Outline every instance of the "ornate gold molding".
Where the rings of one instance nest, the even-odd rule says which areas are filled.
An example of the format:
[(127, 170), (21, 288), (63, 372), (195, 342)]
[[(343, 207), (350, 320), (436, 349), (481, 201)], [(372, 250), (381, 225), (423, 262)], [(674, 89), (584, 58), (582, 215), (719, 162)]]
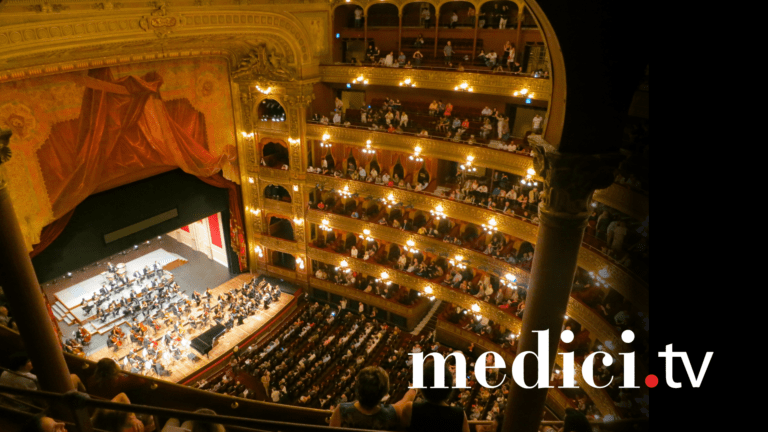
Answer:
[(365, 147), (367, 140), (371, 139), (372, 147), (412, 154), (416, 145), (422, 148), (421, 155), (463, 163), (467, 161), (467, 156), (474, 156), (474, 165), (503, 171), (518, 175), (525, 176), (528, 169), (534, 165), (531, 157), (485, 147), (412, 136), (386, 133), (380, 133), (366, 130), (311, 124), (307, 124), (307, 139), (322, 140), (322, 136), (327, 133), (331, 137), (328, 141)]
[(466, 309), (471, 309), (474, 304), (480, 307), (480, 314), (509, 329), (515, 333), (519, 333), (523, 322), (515, 316), (505, 313), (492, 304), (484, 302), (461, 292), (396, 270), (366, 261), (349, 257), (319, 249), (310, 247), (307, 255), (312, 259), (320, 262), (337, 266), (342, 260), (346, 260), (352, 270), (361, 272), (370, 275), (379, 275), (383, 272), (387, 272), (392, 282), (424, 293), (424, 287), (430, 287), (433, 291), (432, 295), (442, 300), (456, 304)]
[(263, 201), (263, 211), (270, 213), (276, 213), (281, 214), (287, 217), (293, 217), (294, 213), (292, 204), (290, 203), (265, 198)]
[(343, 84), (350, 83), (357, 77), (362, 76), (368, 80), (369, 85), (381, 85), (398, 87), (400, 82), (408, 79), (417, 84), (418, 88), (438, 90), (453, 91), (456, 86), (466, 83), (473, 88), (473, 93), (513, 97), (513, 93), (526, 88), (535, 95), (536, 100), (549, 100), (551, 93), (551, 80), (508, 75), (500, 75), (480, 74), (468, 72), (461, 73), (453, 71), (436, 71), (432, 70), (370, 67), (336, 66), (320, 66), (321, 82)]
[(471, 266), (483, 270), (503, 276), (508, 273), (515, 275), (519, 283), (527, 285), (530, 277), (529, 273), (504, 261), (494, 259), (482, 253), (432, 238), (378, 224), (374, 222), (368, 222), (339, 215), (310, 209), (307, 214), (307, 219), (310, 223), (321, 224), (324, 219), (329, 220), (330, 226), (347, 232), (362, 233), (364, 229), (370, 229), (372, 237), (403, 246), (408, 240), (412, 240), (420, 250), (432, 249), (437, 254), (442, 254), (452, 256), (461, 255), (471, 262)]
[(293, 255), (297, 254), (299, 248), (297, 242), (293, 242), (286, 240), (273, 237), (266, 236), (262, 236), (256, 240), (262, 247), (266, 247), (268, 249), (286, 253)]
[[(307, 174), (305, 184), (309, 189), (318, 184), (327, 189), (342, 189), (348, 185), (351, 192), (365, 196), (370, 195), (376, 198), (385, 198), (391, 193), (397, 201), (423, 211), (431, 211), (441, 204), (445, 214), (449, 217), (478, 224), (485, 223), (492, 219), (496, 219), (498, 230), (534, 244), (537, 242), (538, 226), (528, 222), (475, 206), (457, 202), (427, 194), (414, 192), (367, 183), (341, 179), (315, 174)], [(649, 295), (647, 285), (632, 276), (612, 262), (582, 246), (579, 253), (578, 265), (588, 271), (599, 272), (611, 287), (631, 301), (635, 306), (644, 311), (649, 311)]]

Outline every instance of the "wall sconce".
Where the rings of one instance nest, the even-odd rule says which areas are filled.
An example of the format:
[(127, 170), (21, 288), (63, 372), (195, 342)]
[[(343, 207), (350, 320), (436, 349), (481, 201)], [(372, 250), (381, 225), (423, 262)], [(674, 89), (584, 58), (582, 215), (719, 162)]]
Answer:
[(436, 210), (431, 210), (430, 213), (436, 220), (439, 220), (445, 218), (446, 216), (443, 211), (444, 210), (442, 205), (438, 205), (435, 209)]
[(352, 194), (349, 189), (349, 186), (347, 185), (346, 184), (342, 190), (338, 190), (337, 193), (343, 198), (349, 198), (353, 195)]
[(412, 240), (408, 240), (406, 243), (407, 246), (403, 249), (407, 252), (416, 253), (420, 252), (415, 248), (415, 242)]
[(363, 77), (365, 76), (361, 75), (354, 79), (353, 79), (351, 84), (361, 84), (366, 85), (368, 84), (368, 80)]
[(538, 186), (538, 182), (534, 181), (533, 178), (536, 174), (535, 170), (533, 168), (529, 168), (527, 171), (526, 177), (523, 179), (521, 179), (521, 183), (527, 186)]
[(246, 210), (252, 214), (252, 215), (257, 216), (260, 214), (260, 209), (255, 208), (251, 207), (246, 207)]
[(261, 247), (260, 246), (256, 246), (254, 249), (255, 253), (260, 257), (258, 258), (263, 258), (263, 252)]
[(406, 78), (405, 80), (400, 82), (399, 85), (399, 86), (412, 87), (416, 87), (416, 84), (412, 82), (411, 78)]
[(322, 223), (319, 227), (322, 231), (326, 231), (327, 232), (332, 230), (332, 228), (330, 226), (330, 221), (327, 219), (323, 219)]
[(294, 218), (293, 220), (295, 224), (300, 225), (302, 225), (303, 221), (303, 219), (299, 218)]
[(291, 144), (299, 144), (301, 142), (300, 139), (298, 139), (288, 138), (288, 142)]
[(391, 193), (386, 197), (388, 198), (383, 198), (381, 199), (383, 203), (387, 204), (387, 207), (390, 208), (395, 204), (397, 203), (396, 201), (393, 193)]
[(464, 263), (464, 257), (460, 255), (455, 255), (457, 256), (453, 259), (449, 260), (450, 264), (462, 270), (466, 269), (466, 265)]
[(331, 137), (328, 133), (324, 133), (322, 137), (322, 141), (320, 145), (322, 149), (323, 148), (328, 148), (332, 147), (332, 144), (328, 142), (327, 142)]
[(351, 272), (351, 270), (348, 266), (348, 262), (346, 260), (342, 260), (339, 265), (339, 266), (335, 268), (335, 270), (340, 272), (347, 273)]
[(478, 313), (480, 312), (480, 308), (477, 304), (473, 304), (471, 307), (471, 310), (476, 313)]
[(497, 223), (495, 219), (491, 219), (488, 224), (489, 225), (483, 224), (482, 225), (482, 226), (485, 232), (491, 234), (495, 233), (497, 230), (497, 226), (496, 228)]
[(455, 87), (454, 90), (457, 91), (473, 92), (473, 87), (469, 86), (469, 84), (465, 82)]
[(382, 282), (387, 286), (391, 284), (391, 281), (387, 280), (389, 279), (389, 276), (387, 272), (382, 272), (380, 278), (381, 279), (376, 279), (376, 282)]
[(364, 240), (368, 242), (371, 242), (375, 240), (372, 236), (371, 238), (371, 232), (369, 229), (365, 229), (363, 230), (363, 234), (364, 235), (360, 236), (362, 240)]
[(422, 150), (421, 146), (416, 146), (414, 149), (414, 155), (409, 156), (409, 159), (416, 162), (420, 162), (424, 160), (419, 156)]
[(254, 178), (253, 177), (249, 177), (248, 180), (248, 181), (250, 184), (254, 184), (255, 182)]
[(534, 99), (535, 93), (529, 93), (529, 89), (525, 88), (519, 91), (515, 91), (512, 96), (519, 97), (524, 97), (527, 99)]
[(367, 140), (366, 147), (366, 148), (361, 151), (366, 154), (371, 154), (371, 155), (376, 153), (376, 151), (371, 148), (371, 140)]
[(293, 185), (293, 189), (296, 193), (297, 192), (299, 191), (299, 186), (297, 185)]
[(517, 289), (516, 280), (516, 276), (510, 273), (507, 273), (504, 278), (500, 278), (500, 281), (502, 285), (510, 288), (514, 290)]
[(296, 263), (299, 267), (300, 269), (304, 269), (305, 267), (304, 261), (303, 259), (299, 257), (300, 258), (296, 258)]
[(272, 89), (273, 88), (269, 87), (266, 89), (261, 88), (260, 86), (256, 85), (255, 87), (257, 91), (258, 91), (263, 94), (268, 95), (271, 93)]
[(243, 132), (241, 132), (242, 137), (246, 139), (253, 139), (255, 135), (254, 134), (253, 132), (249, 133)]
[(472, 173), (476, 172), (476, 168), (472, 166), (473, 160), (474, 160), (474, 156), (467, 156), (467, 160), (465, 164), (460, 165), (460, 169), (468, 173), (472, 172)]

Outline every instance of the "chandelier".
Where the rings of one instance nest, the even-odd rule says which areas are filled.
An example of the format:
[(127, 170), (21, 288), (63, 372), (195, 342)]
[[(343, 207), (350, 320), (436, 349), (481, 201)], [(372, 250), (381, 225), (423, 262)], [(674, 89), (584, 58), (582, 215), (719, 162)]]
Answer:
[(350, 85), (361, 84), (366, 85), (368, 84), (368, 80), (363, 77), (365, 76), (361, 75), (356, 78), (352, 80), (352, 82), (347, 84), (347, 88), (349, 88), (352, 86)]
[(319, 227), (319, 229), (326, 232), (331, 231), (332, 231), (332, 228), (330, 227), (330, 223), (328, 219), (324, 219), (323, 218), (322, 223)]
[(491, 234), (497, 232), (497, 223), (495, 219), (491, 219), (488, 224), (489, 225), (483, 224), (482, 225), (483, 229), (486, 233)]
[(373, 242), (375, 238), (371, 237), (371, 231), (368, 229), (364, 229), (363, 231), (363, 235), (360, 236), (361, 239), (367, 242)]
[(414, 154), (409, 156), (409, 160), (417, 162), (422, 162), (423, 160), (420, 155), (422, 149), (419, 145), (414, 148)]
[(361, 151), (365, 154), (371, 154), (371, 155), (376, 153), (376, 151), (371, 148), (371, 140), (367, 140), (366, 147), (366, 148)]
[(464, 257), (460, 255), (456, 255), (454, 259), (449, 260), (450, 264), (455, 267), (462, 270), (466, 269), (466, 265), (463, 263), (465, 262)]
[(446, 218), (446, 214), (442, 211), (444, 210), (442, 206), (443, 205), (439, 205), (434, 209), (436, 210), (430, 210), (430, 214), (437, 220), (440, 220)]
[(504, 286), (514, 290), (517, 289), (516, 281), (517, 277), (510, 273), (507, 273), (504, 277), (500, 279), (500, 283)]
[(524, 97), (528, 99), (534, 99), (535, 93), (529, 93), (529, 89), (525, 88), (519, 91), (515, 91), (512, 96), (519, 97)]
[(396, 201), (393, 193), (390, 193), (386, 198), (382, 198), (381, 201), (386, 204), (388, 208), (392, 208), (392, 205), (394, 205), (397, 203)]
[(429, 298), (431, 301), (434, 301), (436, 297), (434, 295), (430, 295), (431, 294), (433, 293), (433, 289), (431, 287), (427, 286), (424, 288), (424, 292), (429, 295)]
[(322, 137), (322, 141), (320, 145), (322, 149), (323, 148), (328, 148), (332, 147), (332, 144), (328, 142), (326, 142), (330, 139), (330, 135), (328, 133), (324, 133)]
[(535, 170), (533, 168), (529, 168), (527, 171), (526, 177), (520, 180), (522, 184), (530, 187), (531, 186), (538, 186), (538, 182), (534, 181), (533, 178), (536, 174)]
[(377, 281), (375, 282), (381, 282), (388, 286), (392, 283), (391, 282), (389, 279), (389, 276), (387, 272), (382, 272), (380, 278), (375, 280)]
[(455, 87), (454, 88), (455, 91), (462, 91), (469, 92), (473, 92), (473, 87), (469, 86), (469, 84), (465, 82)]
[(353, 195), (352, 194), (349, 189), (349, 186), (347, 185), (346, 184), (342, 190), (338, 190), (337, 193), (343, 198), (349, 198)]
[(460, 169), (468, 173), (472, 173), (476, 172), (476, 168), (472, 166), (473, 160), (474, 160), (474, 156), (467, 156), (467, 160), (465, 164), (460, 165)]
[(300, 258), (296, 258), (295, 262), (296, 262), (300, 269), (304, 269), (305, 267), (304, 261), (303, 259), (299, 257)]
[(406, 78), (405, 80), (400, 82), (399, 85), (400, 86), (410, 87), (414, 87), (416, 86), (415, 82), (414, 84), (410, 78)]
[(406, 243), (406, 247), (404, 247), (404, 250), (407, 252), (414, 253), (414, 254), (419, 252), (418, 249), (415, 248), (415, 242), (412, 240), (408, 240)]
[(351, 271), (346, 260), (342, 260), (339, 265), (334, 269), (338, 272), (346, 273), (350, 273)]

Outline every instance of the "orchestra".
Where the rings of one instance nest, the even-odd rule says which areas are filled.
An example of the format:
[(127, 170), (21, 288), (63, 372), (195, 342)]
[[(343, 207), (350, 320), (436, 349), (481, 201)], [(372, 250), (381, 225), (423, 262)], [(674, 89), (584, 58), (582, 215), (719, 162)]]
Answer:
[[(263, 279), (258, 281), (256, 277), (239, 288), (235, 288), (215, 296), (209, 287), (202, 294), (194, 290), (191, 301), (181, 290), (169, 272), (164, 272), (158, 262), (134, 272), (133, 279), (126, 278), (125, 264), (112, 265), (108, 262), (109, 272), (104, 273), (106, 280), (98, 291), (89, 298), (83, 298), (81, 304), (86, 316), (91, 315), (90, 319), (106, 322), (124, 318), (129, 330), (125, 333), (117, 322), (107, 334), (107, 347), (116, 353), (127, 347), (128, 353), (116, 360), (123, 369), (136, 373), (148, 374), (153, 373), (160, 377), (172, 374), (167, 364), (184, 359), (183, 351), (189, 348), (190, 343), (187, 339), (191, 328), (197, 332), (218, 324), (224, 325), (228, 331), (245, 323), (246, 319), (261, 310), (267, 310), (273, 302), (279, 301), (282, 293), (278, 285), (273, 286)], [(91, 342), (91, 333), (82, 326), (75, 331), (74, 338), (66, 341), (63, 348), (68, 352), (85, 357), (85, 347)], [(150, 329), (154, 337), (149, 337)], [(127, 292), (120, 294), (127, 287)], [(165, 334), (160, 332), (165, 327)]]

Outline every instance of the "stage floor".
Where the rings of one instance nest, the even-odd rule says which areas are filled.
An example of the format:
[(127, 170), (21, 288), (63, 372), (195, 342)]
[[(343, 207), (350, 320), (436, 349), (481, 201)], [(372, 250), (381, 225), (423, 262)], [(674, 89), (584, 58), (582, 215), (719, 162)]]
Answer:
[[(182, 349), (184, 356), (181, 361), (174, 361), (168, 365), (172, 375), (161, 378), (169, 381), (177, 382), (201, 368), (206, 366), (219, 356), (258, 330), (268, 321), (283, 310), (292, 300), (293, 296), (284, 292), (277, 303), (273, 303), (267, 311), (261, 310), (245, 319), (243, 325), (237, 326), (219, 338), (218, 343), (209, 353), (207, 357), (200, 357), (198, 353), (190, 348)], [(109, 357), (119, 361), (136, 345), (128, 343), (116, 351), (105, 346), (86, 357), (90, 360), (97, 361), (102, 358)], [(214, 300), (210, 303), (212, 307), (218, 303), (215, 299), (221, 294), (235, 288), (241, 288), (243, 283), (249, 281), (254, 276), (249, 274), (242, 274), (212, 290)], [(211, 327), (209, 326), (196, 330), (188, 328), (189, 333), (184, 337), (190, 341)], [(152, 329), (147, 333), (149, 337), (156, 340), (166, 333), (167, 328), (163, 326), (156, 334)], [(192, 351), (200, 358), (194, 362), (185, 356)], [(191, 316), (196, 316), (202, 313), (202, 308), (193, 307)]]

